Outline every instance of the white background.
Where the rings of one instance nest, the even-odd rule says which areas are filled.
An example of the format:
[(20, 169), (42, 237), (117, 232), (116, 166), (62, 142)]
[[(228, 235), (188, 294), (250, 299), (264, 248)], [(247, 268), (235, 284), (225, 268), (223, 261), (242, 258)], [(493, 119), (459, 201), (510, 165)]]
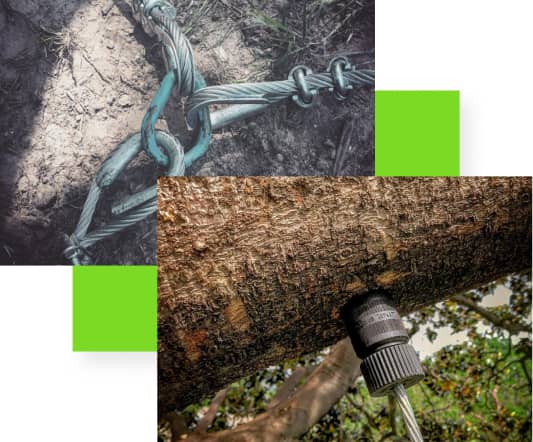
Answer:
[(445, 1), (419, 0), (376, 0), (376, 89), (418, 89), (422, 90), (451, 89), (460, 91), (461, 101), (461, 175), (531, 175), (532, 171), (533, 73), (533, 27), (531, 21), (533, 14), (533, 2), (529, 0), (513, 0), (502, 2), (490, 0), (449, 0)]
[[(376, 89), (453, 89), (461, 91), (461, 172), (465, 175), (532, 175), (531, 106), (533, 102), (532, 85), (533, 1), (484, 1), (376, 0)], [(2, 267), (0, 271), (0, 422), (0, 441), (114, 441), (143, 442), (156, 440), (156, 353), (115, 353), (83, 354), (71, 352), (71, 271), (70, 267), (24, 268)]]

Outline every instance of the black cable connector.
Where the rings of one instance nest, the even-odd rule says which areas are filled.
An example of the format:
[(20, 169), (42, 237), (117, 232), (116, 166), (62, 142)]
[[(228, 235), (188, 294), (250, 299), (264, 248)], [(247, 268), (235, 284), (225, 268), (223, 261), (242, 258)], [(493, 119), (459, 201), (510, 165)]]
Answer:
[(399, 384), (409, 387), (420, 381), (424, 376), (424, 371), (414, 348), (408, 343), (409, 337), (392, 299), (389, 295), (379, 292), (376, 292), (354, 297), (341, 309), (341, 316), (346, 326), (357, 356), (362, 359), (361, 370), (371, 396), (382, 396), (393, 393), (394, 388)]

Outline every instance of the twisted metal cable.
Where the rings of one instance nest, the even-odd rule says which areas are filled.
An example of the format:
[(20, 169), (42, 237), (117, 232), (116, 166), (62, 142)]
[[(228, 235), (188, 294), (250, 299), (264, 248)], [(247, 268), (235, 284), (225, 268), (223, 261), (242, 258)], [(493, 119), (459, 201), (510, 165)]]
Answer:
[[(173, 6), (165, 0), (147, 0), (140, 2), (134, 3), (134, 11), (138, 11), (147, 27), (158, 35), (163, 44), (163, 53), (166, 66), (168, 71), (157, 93), (153, 99), (142, 123), (141, 132), (143, 136), (143, 146), (156, 162), (164, 167), (169, 162), (165, 154), (157, 145), (154, 133), (156, 123), (159, 117), (171, 95), (172, 90), (175, 86), (181, 96), (188, 97), (194, 90), (207, 86), (201, 74), (195, 69), (192, 49), (189, 41), (175, 20), (176, 12)], [(194, 153), (204, 154), (211, 137), (211, 132), (209, 116), (206, 111), (197, 114), (197, 118), (190, 125), (197, 129), (196, 143), (194, 147)]]
[[(152, 186), (146, 190), (129, 196), (125, 201), (118, 205), (121, 209), (114, 212), (118, 214), (111, 222), (88, 233), (88, 229), (92, 222), (99, 199), (103, 190), (111, 185), (118, 176), (142, 149), (141, 142), (141, 134), (137, 133), (129, 137), (116, 148), (103, 163), (92, 183), (78, 223), (73, 234), (66, 238), (66, 246), (63, 253), (74, 265), (85, 264), (90, 264), (91, 261), (86, 249), (95, 243), (127, 228), (137, 223), (156, 211), (157, 207), (157, 186)], [(179, 142), (171, 135), (161, 131), (155, 131), (158, 144), (163, 147), (169, 160), (167, 175), (172, 176), (183, 175), (185, 170), (185, 161), (183, 148)]]
[[(206, 106), (205, 108), (196, 113), (194, 119), (187, 119), (190, 128), (194, 129), (194, 141), (191, 147), (185, 155), (185, 167), (189, 167), (194, 161), (204, 155), (208, 148), (212, 135), (212, 130), (209, 110)], [(200, 71), (193, 67), (193, 88), (192, 92), (205, 88), (207, 84), (203, 76)], [(175, 66), (179, 64), (179, 60), (175, 59), (176, 55), (172, 52), (167, 52), (166, 55), (167, 56), (166, 61), (171, 66)]]
[(139, 222), (155, 212), (157, 208), (157, 198), (154, 197), (123, 216), (114, 219), (109, 223), (92, 231), (79, 241), (79, 246), (83, 248), (89, 247), (99, 241), (125, 229)]
[(409, 437), (412, 442), (423, 442), (423, 437), (415, 417), (413, 410), (411, 406), (408, 398), (407, 393), (403, 384), (397, 384), (394, 388), (394, 395), (399, 404), (399, 405), (407, 431)]
[[(294, 79), (257, 83), (248, 83), (213, 86), (207, 87), (194, 92), (186, 102), (185, 109), (189, 119), (200, 109), (211, 104), (273, 104), (299, 93), (299, 89)], [(347, 84), (355, 86), (374, 84), (374, 70), (347, 70), (343, 74)], [(335, 86), (332, 74), (328, 73), (310, 74), (305, 76), (305, 80), (311, 89), (320, 90), (327, 89), (333, 91)]]
[(101, 187), (94, 180), (91, 184), (90, 189), (83, 208), (82, 212), (80, 216), (79, 222), (73, 234), (75, 237), (80, 238), (84, 237), (87, 233), (87, 231), (91, 223), (95, 209), (101, 193)]
[[(74, 265), (78, 265), (82, 263), (86, 265), (92, 263), (86, 249), (99, 241), (115, 234), (132, 226), (141, 221), (150, 215), (156, 212), (157, 208), (157, 197), (155, 196), (149, 200), (123, 215), (114, 219), (110, 222), (82, 236), (78, 236), (74, 234), (67, 238), (67, 246), (63, 252), (66, 257), (71, 260)], [(92, 209), (93, 213), (96, 205)]]
[[(338, 99), (344, 99), (343, 93), (353, 86), (374, 83), (374, 71), (368, 70), (355, 71), (351, 66), (344, 56), (331, 61), (328, 73), (313, 74), (307, 68), (298, 66), (293, 71), (304, 68), (306, 76), (299, 72), (297, 76), (289, 75), (289, 79), (284, 81), (241, 84), (207, 87), (203, 76), (195, 69), (193, 53), (190, 43), (175, 20), (177, 10), (166, 0), (132, 0), (134, 14), (138, 16), (144, 29), (148, 32), (153, 32), (163, 41), (163, 53), (168, 72), (155, 96), (143, 121), (140, 133), (133, 135), (118, 146), (103, 163), (92, 183), (78, 223), (73, 234), (67, 237), (64, 255), (76, 265), (92, 263), (87, 248), (95, 243), (135, 224), (156, 211), (157, 207), (157, 187), (153, 186), (130, 196), (112, 207), (113, 218), (111, 222), (88, 233), (102, 191), (112, 183), (143, 147), (158, 164), (168, 166), (167, 175), (172, 176), (183, 175), (185, 168), (206, 152), (211, 136), (211, 121), (207, 105), (215, 103), (269, 105), (290, 97), (297, 98), (306, 94), (314, 96), (322, 89), (334, 91)], [(185, 155), (179, 140), (169, 134), (155, 130), (155, 124), (170, 96), (174, 85), (182, 97), (188, 97), (186, 104), (187, 123), (196, 130), (195, 144)], [(227, 115), (233, 121), (240, 111), (240, 117), (260, 111), (259, 107), (234, 110)], [(341, 66), (332, 66), (340, 60)]]
[(144, 30), (149, 34), (156, 34), (163, 44), (163, 54), (167, 66), (167, 70), (174, 70), (176, 75), (177, 89), (182, 96), (187, 96), (191, 94), (194, 88), (194, 59), (192, 49), (190, 43), (176, 21), (176, 10), (172, 4), (166, 0), (132, 0), (132, 6), (134, 15), (140, 22)]
[[(103, 163), (92, 183), (78, 223), (73, 234), (67, 237), (64, 255), (76, 265), (92, 263), (86, 249), (99, 241), (125, 229), (135, 224), (156, 211), (157, 205), (157, 187), (153, 186), (130, 196), (112, 207), (113, 218), (111, 222), (88, 233), (98, 202), (103, 190), (110, 186), (131, 160), (145, 147), (158, 164), (167, 166), (167, 176), (184, 175), (186, 158), (180, 142), (170, 134), (155, 130), (155, 124), (175, 85), (182, 96), (188, 96), (196, 89), (205, 87), (205, 82), (200, 74), (195, 75), (194, 60), (191, 46), (175, 20), (176, 10), (167, 0), (133, 0), (133, 12), (138, 15), (145, 30), (155, 32), (163, 43), (163, 52), (168, 71), (143, 121), (141, 132), (130, 137), (119, 145)], [(209, 116), (207, 111), (198, 113), (197, 144), (187, 159), (188, 162), (204, 153), (210, 140), (211, 130)]]
[(154, 7), (150, 12), (150, 16), (154, 22), (154, 30), (161, 39), (164, 45), (164, 53), (168, 69), (173, 69), (176, 73), (176, 81), (177, 89), (181, 96), (187, 97), (193, 93), (195, 80), (194, 79), (195, 68), (194, 67), (194, 58), (191, 46), (189, 41), (173, 17), (159, 7)]

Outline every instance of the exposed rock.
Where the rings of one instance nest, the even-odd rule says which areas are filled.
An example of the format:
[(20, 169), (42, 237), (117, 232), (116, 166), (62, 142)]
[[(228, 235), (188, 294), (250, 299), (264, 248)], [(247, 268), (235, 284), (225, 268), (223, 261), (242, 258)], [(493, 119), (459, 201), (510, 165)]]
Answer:
[(55, 189), (50, 185), (41, 185), (38, 189), (34, 198), (34, 203), (36, 208), (41, 209), (45, 209), (53, 205), (57, 197)]

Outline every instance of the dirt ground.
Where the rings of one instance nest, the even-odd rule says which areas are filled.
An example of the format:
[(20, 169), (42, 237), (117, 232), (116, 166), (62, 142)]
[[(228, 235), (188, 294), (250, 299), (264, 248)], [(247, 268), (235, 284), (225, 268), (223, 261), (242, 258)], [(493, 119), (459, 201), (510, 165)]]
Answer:
[[(62, 256), (64, 234), (71, 234), (77, 222), (91, 181), (104, 158), (128, 135), (139, 131), (142, 118), (165, 73), (159, 42), (145, 33), (132, 16), (130, 3), (122, 0), (0, 0), (0, 264), (69, 264)], [(295, 64), (305, 64), (317, 72), (324, 71), (333, 55), (346, 55), (361, 68), (374, 69), (374, 6), (372, 1), (336, 0), (265, 1), (257, 0), (174, 0), (178, 11), (178, 19), (193, 46), (196, 63), (209, 85), (236, 82), (286, 79), (289, 71)], [(374, 104), (372, 87), (357, 89), (348, 101), (338, 102), (329, 93), (321, 96), (319, 106), (305, 110), (291, 103), (279, 105), (260, 115), (215, 132), (207, 154), (185, 172), (192, 175), (332, 175), (343, 127), (353, 120), (354, 126), (339, 175), (372, 175), (374, 171)], [(90, 252), (96, 264), (154, 264), (156, 253), (155, 215), (135, 226), (90, 248)], [(112, 201), (152, 184), (160, 171), (144, 156), (134, 162), (102, 200), (94, 222), (97, 226), (108, 219), (106, 212)], [(177, 135), (186, 147), (190, 141), (184, 122), (181, 102), (174, 98), (168, 104), (159, 126)]]

